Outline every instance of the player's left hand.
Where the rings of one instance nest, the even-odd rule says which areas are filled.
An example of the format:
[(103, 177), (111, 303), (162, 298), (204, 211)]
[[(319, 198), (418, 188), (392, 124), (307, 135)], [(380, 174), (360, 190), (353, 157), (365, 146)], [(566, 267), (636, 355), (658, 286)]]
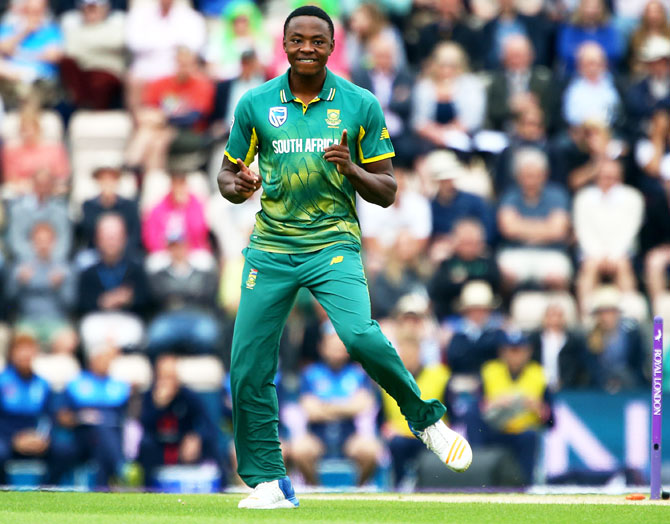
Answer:
[(347, 141), (347, 130), (344, 128), (341, 139), (339, 144), (335, 144), (325, 149), (324, 155), (324, 159), (336, 165), (338, 172), (346, 176), (354, 173), (355, 169), (355, 165), (352, 161)]

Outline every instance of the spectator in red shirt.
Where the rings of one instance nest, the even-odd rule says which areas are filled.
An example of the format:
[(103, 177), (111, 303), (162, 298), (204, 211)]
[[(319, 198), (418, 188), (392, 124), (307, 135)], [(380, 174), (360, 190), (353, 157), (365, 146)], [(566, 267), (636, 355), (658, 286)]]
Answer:
[(182, 153), (198, 151), (204, 147), (207, 142), (204, 132), (207, 126), (207, 119), (213, 108), (214, 86), (212, 82), (201, 70), (197, 55), (191, 50), (185, 47), (179, 47), (176, 52), (177, 70), (175, 74), (146, 84), (143, 96), (143, 106), (138, 112), (136, 129), (127, 151), (128, 166), (142, 168), (146, 171), (165, 168), (168, 153)]

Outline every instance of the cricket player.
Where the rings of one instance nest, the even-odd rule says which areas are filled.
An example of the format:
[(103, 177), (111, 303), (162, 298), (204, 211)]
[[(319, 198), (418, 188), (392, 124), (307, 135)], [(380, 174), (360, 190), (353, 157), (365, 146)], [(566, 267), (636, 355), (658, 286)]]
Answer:
[[(376, 322), (372, 320), (369, 295), (360, 254), (361, 234), (356, 212), (356, 195), (385, 208), (393, 204), (397, 188), (391, 162), (394, 152), (379, 104), (373, 94), (333, 74), (325, 67), (335, 45), (332, 20), (322, 9), (307, 5), (292, 12), (285, 21), (283, 46), (290, 65), (289, 72), (247, 92), (237, 105), (218, 183), (221, 194), (232, 203), (241, 203), (263, 186), (262, 205), (246, 251), (240, 303), (235, 323), (230, 374), (233, 405), (233, 423), (239, 475), (254, 491), (238, 505), (242, 508), (266, 509), (298, 507), (298, 502), (285, 470), (278, 438), (278, 404), (273, 380), (277, 367), (279, 339), (299, 288), (307, 287), (327, 313), (337, 333), (352, 357), (396, 402), (416, 435), (451, 469), (462, 472), (471, 464), (472, 452), (468, 442), (441, 422), (446, 408), (437, 400), (422, 401), (417, 384)], [(254, 174), (248, 167), (258, 151), (260, 174)]]

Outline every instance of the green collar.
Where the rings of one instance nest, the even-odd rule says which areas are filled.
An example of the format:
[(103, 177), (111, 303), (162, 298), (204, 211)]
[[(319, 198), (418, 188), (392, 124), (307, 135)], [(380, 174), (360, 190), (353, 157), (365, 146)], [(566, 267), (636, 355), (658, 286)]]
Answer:
[[(322, 90), (314, 100), (308, 102), (308, 104), (314, 101), (323, 100), (328, 101), (332, 101), (335, 95), (336, 89), (335, 75), (326, 68), (326, 76)], [(290, 67), (281, 78), (279, 96), (281, 102), (285, 104), (298, 99), (292, 94), (289, 84), (289, 79)]]

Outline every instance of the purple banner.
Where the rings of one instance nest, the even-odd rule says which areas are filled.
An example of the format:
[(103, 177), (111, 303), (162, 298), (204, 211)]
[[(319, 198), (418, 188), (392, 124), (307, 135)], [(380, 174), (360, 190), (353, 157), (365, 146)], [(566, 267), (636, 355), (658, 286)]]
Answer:
[(663, 372), (663, 319), (660, 317), (654, 317), (654, 329), (652, 363), (651, 411), (651, 443), (650, 498), (657, 501), (661, 496), (661, 485), (660, 481), (661, 473), (661, 450), (662, 428), (662, 394)]

